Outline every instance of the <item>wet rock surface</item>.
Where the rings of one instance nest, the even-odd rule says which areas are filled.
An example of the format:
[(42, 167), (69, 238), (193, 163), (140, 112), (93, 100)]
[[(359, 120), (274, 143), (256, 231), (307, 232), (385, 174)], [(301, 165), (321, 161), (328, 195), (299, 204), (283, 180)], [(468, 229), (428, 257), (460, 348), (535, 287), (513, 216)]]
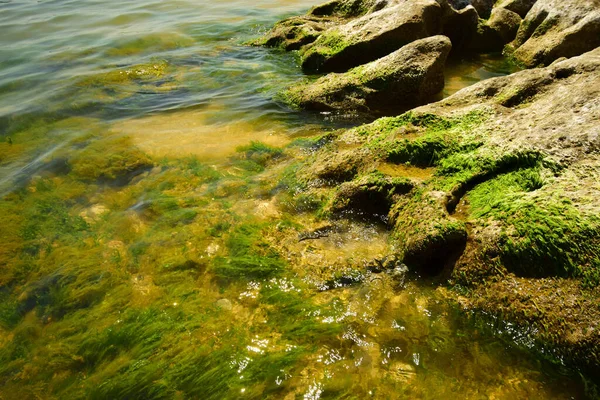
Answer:
[[(590, 373), (599, 375), (600, 335), (597, 328), (600, 312), (594, 305), (600, 298), (600, 209), (596, 200), (600, 197), (600, 133), (597, 126), (600, 116), (600, 1), (506, 0), (497, 2), (485, 1), (389, 2), (372, 4), (360, 17), (352, 17), (326, 30), (311, 44), (300, 48), (304, 69), (311, 72), (342, 71), (371, 61), (344, 74), (332, 74), (290, 90), (287, 94), (292, 103), (305, 109), (374, 111), (387, 101), (401, 105), (402, 100), (384, 92), (402, 93), (402, 84), (413, 72), (396, 61), (405, 49), (434, 41), (452, 43), (453, 51), (460, 53), (502, 51), (526, 67), (539, 67), (475, 84), (442, 101), (417, 108), (405, 114), (333, 134), (330, 142), (314, 152), (299, 170), (297, 177), (325, 199), (324, 213), (330, 217), (368, 216), (385, 221), (390, 231), (391, 252), (399, 264), (420, 275), (437, 276), (457, 291), (438, 289), (467, 309), (480, 310), (526, 328), (525, 335), (555, 356)], [(365, 268), (375, 274), (383, 272), (382, 256), (366, 261)], [(382, 87), (376, 87), (375, 69), (387, 70)], [(404, 167), (400, 174), (386, 175), (390, 164)], [(425, 79), (437, 87), (440, 74)], [(403, 180), (408, 183), (403, 191), (395, 184)], [(432, 171), (425, 179), (417, 170)], [(386, 63), (398, 66), (394, 72), (386, 67)], [(408, 20), (412, 26), (409, 31), (402, 30)], [(437, 39), (440, 32), (450, 39)]]
[(328, 30), (313, 43), (301, 51), (303, 69), (310, 72), (339, 72), (377, 59), (386, 55), (415, 40), (434, 35), (441, 31), (441, 7), (433, 0), (420, 0), (412, 2), (394, 5), (356, 19), (350, 22)]
[(299, 85), (286, 92), (284, 96), (291, 104), (303, 109), (323, 111), (334, 110), (348, 110), (364, 112), (380, 112), (390, 108), (402, 111), (423, 103), (443, 88), (444, 80), (443, 68), (451, 47), (450, 40), (444, 36), (435, 36), (430, 38), (415, 41), (389, 55), (371, 63), (356, 68), (346, 73), (326, 75), (313, 83)]
[[(371, 124), (338, 133), (336, 138), (307, 161), (300, 176), (307, 179), (326, 165), (333, 171), (338, 159), (340, 172), (350, 165), (359, 165), (343, 182), (323, 184), (321, 189), (332, 193), (328, 211), (338, 213), (378, 216), (385, 211), (399, 262), (418, 274), (447, 276), (451, 283), (469, 290), (470, 295), (461, 298), (461, 304), (494, 313), (502, 312), (507, 294), (502, 283), (515, 279), (522, 281), (526, 297), (533, 303), (539, 295), (535, 289), (542, 278), (552, 279), (555, 285), (577, 286), (589, 298), (598, 299), (599, 268), (600, 220), (596, 199), (600, 196), (600, 147), (597, 121), (600, 114), (599, 93), (600, 51), (596, 50), (579, 57), (558, 62), (547, 68), (529, 70), (481, 82), (440, 102), (421, 107), (398, 117), (380, 119)], [(568, 323), (559, 323), (560, 314), (551, 311), (563, 307), (558, 296), (543, 298), (545, 306), (533, 317), (518, 310), (504, 315), (519, 323), (536, 325), (533, 337), (584, 368), (593, 370), (600, 345), (599, 333), (589, 324), (598, 314), (598, 309), (569, 307), (574, 316)], [(393, 178), (378, 171), (379, 166), (389, 162), (436, 170), (430, 179), (412, 181), (409, 168), (403, 176)], [(392, 190), (392, 179), (403, 179), (412, 183), (403, 190)], [(335, 154), (350, 143), (353, 148), (340, 159)], [(476, 298), (482, 291), (487, 294), (485, 307)], [(378, 271), (376, 263), (366, 269)], [(383, 184), (374, 185), (374, 175)]]

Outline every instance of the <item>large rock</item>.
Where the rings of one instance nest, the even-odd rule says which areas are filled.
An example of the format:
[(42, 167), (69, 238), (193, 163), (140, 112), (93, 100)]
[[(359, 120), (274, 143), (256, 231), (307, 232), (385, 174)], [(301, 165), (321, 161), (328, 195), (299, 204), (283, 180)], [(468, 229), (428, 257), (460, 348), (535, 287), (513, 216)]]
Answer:
[(495, 2), (495, 0), (448, 0), (448, 2), (451, 6), (457, 10), (465, 9), (465, 7), (472, 6), (477, 12), (480, 18), (488, 19), (490, 15)]
[[(440, 102), (420, 107), (398, 117), (379, 119), (371, 124), (336, 133), (333, 141), (316, 152), (297, 173), (301, 180), (315, 177), (318, 165), (326, 165), (329, 170), (354, 168), (336, 181), (313, 181), (311, 188), (333, 201), (330, 208), (334, 211), (381, 214), (389, 209), (387, 221), (393, 227), (394, 251), (410, 269), (419, 273), (442, 273), (461, 290), (449, 295), (467, 307), (483, 310), (517, 326), (524, 325), (534, 340), (564, 361), (600, 375), (600, 264), (600, 129), (600, 48), (583, 55), (538, 68), (480, 82)], [(405, 190), (385, 191), (403, 179), (411, 182)]]
[(345, 23), (350, 19), (357, 17), (376, 10), (383, 6), (375, 0), (333, 0), (318, 6), (313, 7), (306, 15), (287, 18), (279, 22), (264, 36), (250, 43), (251, 45), (281, 48), (288, 51), (293, 50), (298, 50), (307, 45), (315, 41), (324, 31), (332, 27)]
[(489, 20), (479, 20), (477, 31), (468, 46), (469, 50), (480, 53), (487, 52), (501, 52), (505, 45), (514, 40), (521, 23), (521, 18), (517, 13), (503, 8), (495, 8), (492, 12)]
[(450, 40), (444, 36), (435, 36), (410, 43), (395, 52), (376, 61), (355, 68), (345, 73), (331, 73), (312, 83), (299, 85), (287, 91), (284, 96), (290, 103), (303, 109), (324, 111), (335, 110), (370, 112), (383, 112), (387, 110), (402, 111), (423, 103), (444, 87), (444, 76), (443, 72), (446, 59), (452, 46)]
[(516, 39), (507, 47), (507, 51), (513, 55), (516, 60), (528, 67), (551, 64), (555, 60), (562, 57), (573, 57), (594, 49), (600, 45), (600, 0), (537, 0), (526, 16), (518, 32)]
[(305, 71), (314, 72), (342, 72), (390, 54), (404, 45), (416, 40), (441, 33), (441, 8), (435, 0), (416, 0), (387, 7), (326, 31), (311, 45), (304, 49), (302, 53), (302, 66)]
[(262, 37), (250, 43), (253, 45), (280, 48), (287, 51), (298, 50), (304, 46), (313, 42), (325, 31), (331, 27), (338, 25), (339, 21), (335, 18), (308, 16), (293, 17), (280, 21), (263, 37)]
[(495, 7), (505, 9), (517, 13), (523, 19), (531, 9), (537, 0), (504, 0), (499, 2), (499, 4)]

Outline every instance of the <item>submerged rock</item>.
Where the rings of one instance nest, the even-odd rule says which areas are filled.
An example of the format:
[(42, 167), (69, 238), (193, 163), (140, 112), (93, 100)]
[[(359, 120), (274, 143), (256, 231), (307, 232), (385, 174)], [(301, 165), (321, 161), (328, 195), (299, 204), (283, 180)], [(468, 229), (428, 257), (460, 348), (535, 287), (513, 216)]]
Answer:
[(521, 25), (516, 38), (507, 49), (516, 59), (527, 67), (551, 64), (555, 60), (561, 57), (573, 57), (594, 49), (600, 45), (600, 0), (581, 1), (577, 0), (537, 0), (525, 17)]
[(305, 71), (314, 72), (336, 72), (345, 71), (356, 66), (373, 61), (389, 54), (412, 41), (441, 33), (441, 8), (435, 0), (416, 0), (387, 7), (326, 31), (310, 46), (302, 50), (302, 67)]
[(444, 85), (444, 65), (451, 48), (450, 40), (444, 36), (436, 36), (418, 40), (407, 45), (389, 55), (371, 63), (353, 69), (346, 73), (326, 75), (315, 82), (294, 87), (284, 94), (285, 100), (302, 109), (326, 111), (327, 110), (349, 110), (367, 112), (379, 112), (391, 109), (402, 111), (423, 103), (430, 97), (440, 91)]

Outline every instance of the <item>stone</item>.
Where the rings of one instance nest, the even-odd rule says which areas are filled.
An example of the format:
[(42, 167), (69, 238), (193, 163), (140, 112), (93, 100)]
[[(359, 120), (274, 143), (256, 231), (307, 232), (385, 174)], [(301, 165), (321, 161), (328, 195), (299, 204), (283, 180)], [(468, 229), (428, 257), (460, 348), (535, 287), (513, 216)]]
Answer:
[(473, 7), (481, 18), (487, 19), (490, 15), (495, 2), (495, 0), (448, 0), (448, 4), (456, 10), (461, 10), (469, 6)]
[(502, 8), (516, 13), (522, 18), (524, 18), (534, 5), (537, 0), (504, 0), (500, 1), (496, 8)]
[(492, 30), (496, 32), (503, 44), (506, 44), (515, 39), (522, 20), (518, 14), (505, 8), (495, 8), (492, 12), (487, 24)]
[[(600, 138), (598, 119), (600, 112), (600, 48), (579, 56), (555, 62), (550, 67), (529, 69), (507, 76), (485, 80), (462, 90), (444, 100), (417, 108), (399, 116), (382, 118), (370, 124), (343, 131), (311, 158), (298, 174), (317, 171), (316, 165), (323, 163), (332, 171), (335, 163), (355, 166), (351, 180), (319, 186), (323, 195), (340, 201), (345, 210), (364, 209), (364, 195), (382, 194), (365, 178), (383, 162), (411, 166), (405, 172), (378, 176), (383, 181), (411, 177), (411, 169), (426, 168), (434, 170), (432, 179), (416, 183), (412, 190), (397, 196), (379, 196), (391, 207), (388, 216), (393, 246), (386, 255), (393, 254), (415, 274), (433, 274), (461, 291), (448, 290), (448, 295), (469, 309), (482, 310), (518, 326), (526, 326), (532, 340), (570, 365), (598, 374), (600, 347), (600, 310), (593, 305), (600, 303), (600, 265), (597, 258), (600, 244)], [(384, 270), (382, 262), (366, 266), (377, 272)], [(343, 150), (344, 157), (335, 156)]]
[(393, 52), (410, 42), (441, 33), (441, 8), (435, 0), (415, 0), (384, 8), (382, 10), (364, 15), (347, 23), (327, 30), (312, 44), (304, 48), (301, 53), (303, 69), (308, 72), (342, 72), (354, 67), (376, 60)]
[(279, 22), (264, 36), (254, 41), (250, 42), (251, 45), (280, 48), (287, 51), (298, 50), (307, 45), (315, 41), (322, 33), (328, 29), (346, 22), (350, 19), (358, 17), (367, 13), (375, 11), (383, 7), (387, 6), (387, 3), (383, 4), (374, 0), (335, 0), (313, 7), (305, 16), (297, 16), (285, 19)]
[(332, 19), (309, 16), (302, 16), (298, 17), (292, 17), (279, 22), (263, 37), (250, 44), (283, 49), (287, 51), (298, 50), (304, 46), (313, 42), (326, 30), (330, 27), (336, 25), (336, 21)]
[(448, 37), (438, 35), (413, 42), (383, 58), (340, 74), (333, 73), (325, 76), (312, 83), (304, 84), (291, 88), (283, 96), (288, 102), (302, 109), (324, 111), (335, 110), (367, 112), (383, 112), (387, 109), (398, 111), (402, 111), (423, 103), (430, 97), (440, 91), (444, 85), (443, 71), (446, 59), (452, 46)]
[(506, 51), (526, 67), (549, 65), (559, 57), (575, 57), (600, 46), (600, 0), (590, 0), (586, 1), (574, 0), (538, 0), (527, 14), (518, 31), (516, 39), (507, 46)]

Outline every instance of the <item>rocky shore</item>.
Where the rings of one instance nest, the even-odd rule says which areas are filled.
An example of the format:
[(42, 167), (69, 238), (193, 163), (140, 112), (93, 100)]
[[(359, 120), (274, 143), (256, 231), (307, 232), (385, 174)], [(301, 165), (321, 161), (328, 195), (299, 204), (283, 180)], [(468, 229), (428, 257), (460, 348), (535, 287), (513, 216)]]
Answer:
[[(294, 17), (281, 22), (254, 44), (299, 51), (303, 70), (309, 74), (328, 73), (315, 80), (299, 83), (280, 96), (290, 105), (307, 110), (393, 115), (362, 126), (332, 134), (319, 142), (319, 147), (298, 171), (297, 178), (309, 187), (308, 191), (325, 198), (324, 215), (333, 220), (351, 215), (385, 220), (391, 230), (396, 252), (389, 255), (414, 273), (442, 281), (438, 290), (466, 309), (480, 311), (519, 326), (544, 353), (595, 376), (600, 376), (600, 97), (600, 0), (561, 0), (453, 0), (335, 0), (312, 9), (306, 16)], [(515, 74), (483, 81), (439, 102), (426, 104), (443, 86), (443, 67), (449, 57), (500, 50), (525, 69)]]

